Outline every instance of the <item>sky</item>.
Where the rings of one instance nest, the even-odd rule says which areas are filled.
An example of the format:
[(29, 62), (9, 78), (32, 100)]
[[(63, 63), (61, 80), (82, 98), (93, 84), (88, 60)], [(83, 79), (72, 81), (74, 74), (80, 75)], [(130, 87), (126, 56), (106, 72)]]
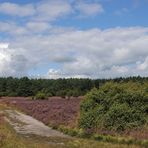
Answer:
[(64, 78), (109, 78), (135, 76), (148, 76), (148, 20), (147, 16), (148, 12), (148, 0), (0, 0), (0, 77), (6, 77), (10, 76), (17, 77), (21, 77), (25, 76), (37, 78), (47, 78), (51, 79)]

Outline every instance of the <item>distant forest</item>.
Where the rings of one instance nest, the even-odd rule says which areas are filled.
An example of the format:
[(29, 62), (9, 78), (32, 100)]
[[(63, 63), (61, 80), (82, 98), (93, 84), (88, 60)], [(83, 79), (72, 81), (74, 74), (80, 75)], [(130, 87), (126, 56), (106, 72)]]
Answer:
[(140, 82), (142, 83), (147, 81), (148, 83), (148, 77), (143, 77), (137, 76), (139, 77), (135, 77), (121, 78), (123, 77), (112, 79), (79, 79), (75, 78), (63, 79), (29, 79), (28, 77), (16, 78), (10, 77), (4, 78), (0, 78), (0, 96), (23, 96), (25, 97), (30, 96), (34, 96), (38, 93), (40, 92), (44, 93), (48, 96), (63, 96), (61, 97), (68, 96), (73, 96), (75, 97), (84, 95), (93, 88), (98, 88), (108, 81), (118, 82), (122, 83), (123, 82), (133, 81), (134, 82)]

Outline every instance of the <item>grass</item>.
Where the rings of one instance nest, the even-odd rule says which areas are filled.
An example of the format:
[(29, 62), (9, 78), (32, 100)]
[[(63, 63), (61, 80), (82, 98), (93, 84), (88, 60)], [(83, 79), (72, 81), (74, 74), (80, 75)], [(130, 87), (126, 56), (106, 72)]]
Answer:
[(66, 134), (77, 137), (81, 138), (90, 139), (106, 143), (119, 144), (134, 145), (132, 144), (138, 145), (142, 147), (143, 147), (147, 148), (148, 146), (148, 140), (138, 140), (131, 137), (127, 137), (115, 136), (108, 135), (94, 134), (89, 134), (85, 132), (83, 131), (85, 130), (79, 129), (75, 129), (75, 128), (73, 129), (62, 126), (56, 128), (58, 129), (58, 130)]
[[(5, 126), (0, 126), (0, 133), (3, 138), (0, 141), (0, 147), (3, 148), (109, 148), (128, 148), (128, 145), (114, 144), (106, 143), (102, 142), (98, 142), (91, 140), (75, 139), (71, 141), (58, 142), (58, 143), (50, 141), (53, 139), (44, 138), (46, 139), (35, 137), (29, 137), (31, 138), (23, 137), (21, 136), (16, 134), (11, 128), (8, 124), (3, 125)], [(134, 146), (130, 146), (130, 148), (138, 148), (140, 147), (136, 146), (132, 145)], [(53, 141), (55, 141), (54, 139)], [(48, 141), (50, 142), (47, 142)]]
[(130, 144), (130, 146), (127, 144), (121, 144), (109, 143), (101, 141), (96, 141), (88, 139), (77, 138), (67, 139), (48, 138), (47, 138), (31, 135), (24, 136), (17, 134), (9, 124), (3, 120), (3, 117), (1, 111), (4, 111), (2, 110), (7, 109), (7, 106), (1, 105), (0, 106), (0, 148), (140, 148), (140, 146), (132, 144)]

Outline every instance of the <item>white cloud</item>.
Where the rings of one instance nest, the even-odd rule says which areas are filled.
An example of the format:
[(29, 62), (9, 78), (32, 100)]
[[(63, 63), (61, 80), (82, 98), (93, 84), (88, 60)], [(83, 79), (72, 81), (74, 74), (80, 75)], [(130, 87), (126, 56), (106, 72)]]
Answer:
[(80, 11), (80, 16), (93, 16), (101, 13), (105, 11), (104, 10), (101, 4), (97, 3), (87, 3), (81, 2), (79, 3), (75, 6), (76, 10)]
[(5, 43), (0, 43), (0, 49), (4, 49), (8, 48), (9, 44)]
[(25, 5), (21, 5), (13, 3), (6, 2), (4, 3), (0, 3), (0, 12), (4, 14), (15, 16), (23, 17), (27, 16), (31, 16), (35, 14), (35, 10), (33, 6), (34, 5), (29, 4)]
[[(49, 69), (46, 75), (47, 78), (72, 77), (89, 77), (93, 78), (98, 77), (109, 77), (126, 76), (137, 75), (148, 76), (148, 27), (135, 27), (119, 28), (121, 27), (106, 29), (102, 30), (98, 28), (94, 28), (86, 30), (81, 30), (71, 27), (63, 27), (54, 25), (53, 21), (72, 15), (73, 16), (83, 16), (88, 17), (95, 16), (105, 11), (102, 5), (96, 1), (92, 3), (84, 1), (71, 2), (67, 0), (44, 0), (39, 2), (30, 4), (0, 3), (0, 12), (7, 15), (14, 16), (9, 22), (7, 16), (2, 23), (2, 19), (0, 23), (0, 32), (7, 42), (0, 43), (0, 76), (10, 76), (8, 75), (16, 76), (29, 75), (29, 72), (34, 69), (39, 69), (39, 75), (42, 68), (40, 68), (46, 65)], [(124, 8), (121, 12), (125, 12), (129, 11)], [(11, 21), (15, 18), (15, 22)], [(22, 17), (21, 19), (16, 17)]]
[(114, 66), (111, 68), (111, 72), (112, 71), (119, 73), (124, 74), (128, 72), (128, 68), (124, 66)]
[[(103, 12), (104, 12), (103, 6), (99, 3), (94, 3), (78, 2), (75, 4), (67, 0), (44, 0), (36, 3), (23, 4), (19, 4), (15, 3), (7, 2), (0, 3), (0, 13), (7, 15), (14, 16), (22, 17), (26, 17), (26, 21), (28, 18), (29, 22), (30, 20), (35, 21), (47, 21), (49, 22), (54, 21), (62, 17), (69, 16), (67, 15), (73, 14), (80, 16), (94, 16)], [(77, 10), (79, 13), (77, 15)]]
[(27, 34), (29, 33), (26, 28), (22, 26), (18, 26), (16, 23), (12, 22), (0, 22), (0, 32), (2, 32), (6, 33), (10, 35), (14, 35), (12, 36), (16, 35), (14, 36)]
[(144, 71), (148, 70), (148, 56), (147, 56), (142, 64), (140, 61), (137, 67), (139, 71), (140, 70)]
[(61, 70), (57, 69), (59, 70), (53, 69), (49, 69), (47, 74), (43, 76), (40, 77), (42, 77), (50, 79), (66, 78), (88, 78), (88, 76), (86, 75), (80, 75), (76, 74), (72, 75), (67, 73), (66, 75), (66, 73), (62, 73)]
[[(4, 70), (10, 74), (12, 73), (18, 75), (18, 71), (21, 72), (20, 67), (25, 67), (19, 75), (25, 74), (36, 67), (38, 67), (46, 65), (50, 65), (50, 69), (46, 77), (52, 78), (67, 77), (89, 77), (93, 78), (100, 77), (109, 77), (126, 76), (137, 75), (148, 76), (147, 64), (148, 50), (147, 51), (148, 43), (148, 28), (136, 27), (132, 27), (128, 28), (113, 28), (102, 30), (98, 29), (80, 30), (66, 30), (55, 33), (51, 33), (52, 31), (48, 34), (32, 35), (28, 37), (28, 35), (16, 35), (11, 43), (9, 48), (4, 52), (4, 50), (0, 52), (4, 60), (0, 59), (1, 67), (6, 67), (10, 69), (8, 69), (1, 69), (1, 76)], [(9, 72), (11, 68), (14, 72)], [(56, 64), (58, 68), (53, 67)], [(12, 53), (14, 58), (11, 57)]]
[(44, 22), (28, 22), (26, 25), (27, 29), (28, 29), (32, 32), (30, 33), (34, 32), (38, 32), (39, 33), (51, 28), (51, 27), (48, 23)]
[(21, 5), (14, 3), (7, 2), (3, 3), (0, 3), (0, 13), (12, 16), (24, 17), (28, 17), (33, 20), (44, 21), (51, 21), (56, 19), (62, 16), (64, 16), (70, 14), (72, 11), (72, 7), (69, 2), (58, 0), (55, 1), (51, 0), (45, 0), (47, 1), (42, 1), (35, 4), (29, 4)]
[(27, 58), (23, 53), (22, 49), (16, 49), (10, 48), (8, 44), (6, 43), (0, 43), (0, 48), (1, 46), (0, 51), (0, 76), (20, 76), (27, 75), (28, 70), (32, 67), (34, 63), (28, 59)]
[(58, 70), (52, 69), (53, 68), (49, 69), (48, 74), (47, 72), (47, 76), (46, 74), (45, 77), (51, 79), (55, 79), (59, 78), (64, 77), (62, 73)]
[(44, 22), (30, 21), (32, 22), (28, 22), (22, 26), (19, 25), (13, 22), (0, 22), (0, 32), (2, 32), (8, 35), (10, 35), (14, 37), (17, 37), (19, 34), (19, 36), (24, 35), (29, 35), (27, 36), (32, 35), (38, 33), (38, 34), (43, 33), (46, 31), (48, 34), (53, 27), (48, 23)]
[(129, 52), (129, 49), (119, 48), (121, 49), (115, 49), (113, 55), (114, 53), (115, 58), (120, 59), (118, 60), (124, 59), (128, 56)]
[(37, 4), (36, 9), (36, 16), (34, 18), (35, 20), (44, 21), (51, 21), (56, 19), (62, 16), (64, 16), (70, 14), (72, 11), (72, 6), (67, 1), (55, 0), (57, 1), (50, 0), (52, 1), (44, 1)]

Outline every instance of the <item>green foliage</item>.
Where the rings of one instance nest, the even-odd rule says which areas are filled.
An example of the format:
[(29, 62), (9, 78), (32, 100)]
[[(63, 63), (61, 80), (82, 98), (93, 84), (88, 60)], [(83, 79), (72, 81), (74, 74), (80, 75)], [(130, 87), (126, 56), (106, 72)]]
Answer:
[[(98, 79), (94, 80), (88, 79), (78, 79), (74, 78), (66, 79), (55, 79), (57, 80), (49, 79), (30, 79), (26, 77), (18, 78), (9, 77), (7, 78), (0, 78), (0, 95), (3, 96), (33, 96), (35, 95), (39, 92), (43, 92), (44, 93), (48, 96), (57, 96), (55, 95), (62, 96), (73, 96), (75, 97), (84, 95), (93, 88), (95, 87), (98, 88), (104, 84), (104, 83), (109, 81), (112, 79)], [(137, 82), (141, 83), (148, 82), (148, 78), (134, 77), (131, 77), (127, 78), (120, 78), (114, 79), (111, 81), (118, 82), (128, 82), (130, 81)], [(148, 92), (148, 88), (146, 91)]]
[(48, 89), (44, 88), (39, 92), (43, 93), (48, 97), (52, 97), (53, 95)]
[(52, 97), (53, 96), (52, 93), (48, 92), (49, 93), (46, 93), (47, 98), (48, 97)]
[(30, 96), (32, 95), (32, 92), (30, 88), (31, 83), (29, 79), (26, 77), (24, 77), (20, 79), (18, 84), (17, 93), (18, 91), (18, 96), (27, 96), (25, 97)]
[(8, 95), (6, 96), (13, 97), (17, 97), (18, 96), (17, 92), (10, 92), (6, 94)]
[(120, 131), (124, 130), (128, 128), (132, 129), (130, 128), (138, 127), (144, 124), (145, 122), (145, 120), (142, 112), (137, 111), (131, 108), (126, 104), (113, 104), (107, 113), (104, 120), (105, 127), (119, 131)]
[(120, 83), (108, 82), (99, 89), (94, 89), (86, 95), (84, 100), (81, 102), (80, 111), (80, 115), (79, 124), (81, 128), (86, 129), (90, 129), (94, 132), (96, 132), (98, 128), (103, 128), (111, 130), (120, 131), (137, 127), (141, 127), (146, 124), (147, 124), (148, 118), (148, 87), (148, 83), (146, 82), (143, 83), (135, 82)]
[[(119, 144), (127, 144), (128, 146), (131, 145), (135, 144), (146, 148), (148, 145), (148, 140), (139, 140), (129, 137), (122, 137), (107, 135), (94, 134), (90, 134), (84, 130), (82, 129), (73, 128), (69, 128), (64, 126), (58, 126), (60, 127), (56, 128), (57, 129), (63, 133), (68, 135), (73, 136), (80, 138), (87, 138), (87, 140), (90, 139), (88, 140), (92, 139), (97, 141), (110, 143)], [(94, 140), (93, 142), (95, 142)]]
[(66, 97), (66, 90), (61, 90), (57, 92), (56, 95), (61, 97), (64, 98)]
[(46, 96), (47, 95), (41, 92), (38, 92), (35, 97), (34, 99), (37, 100), (47, 100), (49, 98)]
[(81, 94), (80, 90), (76, 89), (74, 91), (73, 89), (72, 95), (73, 97), (77, 97), (81, 95)]
[(66, 94), (66, 95), (69, 99), (72, 95), (73, 97), (73, 93), (72, 90), (68, 90)]
[(66, 96), (69, 97), (78, 97), (82, 95), (83, 93), (78, 89), (73, 89), (71, 90), (67, 90), (66, 92)]
[[(15, 78), (9, 77), (7, 78), (0, 78), (0, 92), (1, 96), (26, 96), (33, 96), (37, 94), (38, 92), (42, 92), (46, 94), (48, 96), (56, 96), (56, 95), (64, 97), (67, 95), (67, 91), (72, 90), (72, 95), (70, 96), (76, 96), (83, 95), (89, 90), (95, 86), (93, 85), (99, 85), (98, 82), (94, 84), (95, 80), (85, 79), (55, 79), (57, 80), (49, 79), (30, 79), (26, 77), (19, 78)], [(15, 95), (14, 94), (15, 92)]]

